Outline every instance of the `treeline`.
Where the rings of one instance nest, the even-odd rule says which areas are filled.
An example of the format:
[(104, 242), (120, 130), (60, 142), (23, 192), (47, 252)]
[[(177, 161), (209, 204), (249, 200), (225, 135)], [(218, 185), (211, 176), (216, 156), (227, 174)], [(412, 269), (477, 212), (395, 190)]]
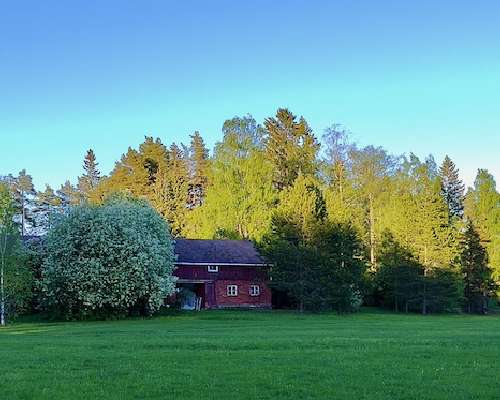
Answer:
[(360, 147), (351, 141), (347, 130), (338, 125), (326, 129), (320, 141), (303, 117), (298, 118), (286, 109), (280, 109), (260, 125), (252, 116), (236, 117), (223, 123), (222, 138), (210, 155), (199, 132), (192, 135), (190, 144), (167, 144), (148, 136), (138, 149), (129, 148), (108, 176), (101, 176), (94, 153), (90, 150), (85, 157), (83, 174), (75, 185), (68, 182), (55, 192), (51, 187), (36, 195), (28, 175), (23, 171), (19, 176), (5, 178), (14, 195), (23, 232), (37, 214), (42, 216), (34, 226), (46, 227), (50, 225), (49, 213), (82, 203), (100, 204), (113, 193), (122, 192), (146, 200), (168, 221), (173, 237), (251, 239), (274, 261), (273, 280), (277, 301), (300, 309), (349, 311), (363, 302), (392, 308), (401, 311), (435, 312), (462, 309), (472, 312), (485, 312), (500, 280), (500, 197), (493, 177), (487, 170), (479, 169), (473, 187), (466, 192), (456, 167), (447, 155), (439, 167), (431, 155), (422, 161), (416, 155), (391, 155), (384, 148), (372, 146)]

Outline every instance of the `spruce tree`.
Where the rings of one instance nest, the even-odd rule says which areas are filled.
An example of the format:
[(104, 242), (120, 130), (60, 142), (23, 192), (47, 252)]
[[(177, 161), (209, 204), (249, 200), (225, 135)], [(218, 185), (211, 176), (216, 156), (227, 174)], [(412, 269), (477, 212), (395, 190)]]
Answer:
[(82, 196), (86, 200), (88, 200), (89, 196), (93, 190), (95, 190), (101, 178), (96, 159), (94, 151), (91, 149), (87, 151), (84, 159), (83, 166), (84, 172), (83, 176), (79, 177), (78, 184), (78, 188)]
[(487, 306), (487, 300), (493, 289), (493, 282), (491, 278), (491, 270), (488, 266), (488, 262), (486, 249), (481, 245), (479, 235), (475, 229), (472, 222), (468, 221), (465, 233), (464, 233), (461, 245), (461, 265), (464, 281), (464, 294), (467, 312), (475, 312), (482, 313), (486, 312)]
[(275, 186), (279, 191), (291, 186), (299, 174), (308, 175), (314, 175), (317, 169), (317, 162), (316, 157), (319, 149), (319, 145), (308, 124), (302, 116), (299, 120), (287, 109), (279, 108), (275, 117), (267, 118), (264, 123), (267, 135), (266, 142), (266, 151), (268, 158), (274, 166), (274, 182)]
[(209, 154), (202, 137), (197, 130), (191, 137), (190, 152), (190, 171), (191, 179), (189, 191), (190, 203), (190, 208), (198, 207), (203, 203), (208, 183), (209, 158)]
[(447, 206), (450, 220), (453, 218), (461, 218), (463, 215), (463, 203), (465, 186), (459, 177), (459, 171), (447, 154), (439, 170), (439, 174), (441, 185), (441, 194)]

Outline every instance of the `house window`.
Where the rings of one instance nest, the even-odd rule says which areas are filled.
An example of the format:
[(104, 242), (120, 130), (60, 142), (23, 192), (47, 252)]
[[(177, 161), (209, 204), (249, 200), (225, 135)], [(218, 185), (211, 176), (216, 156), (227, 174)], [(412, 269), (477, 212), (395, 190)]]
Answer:
[(238, 294), (238, 286), (236, 285), (227, 285), (227, 295), (230, 296), (237, 296)]
[(217, 266), (208, 266), (208, 272), (217, 272), (219, 271), (219, 267)]
[(259, 296), (260, 294), (260, 286), (258, 285), (251, 285), (249, 290), (249, 294), (252, 296)]

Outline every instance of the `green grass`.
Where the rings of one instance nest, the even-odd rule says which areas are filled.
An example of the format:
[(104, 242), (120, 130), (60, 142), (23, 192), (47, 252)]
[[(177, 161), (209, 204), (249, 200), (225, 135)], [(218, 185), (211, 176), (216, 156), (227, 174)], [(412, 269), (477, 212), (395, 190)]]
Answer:
[(354, 315), (300, 315), (282, 312), (251, 312), (219, 311), (160, 317), (149, 320), (131, 320), (108, 322), (64, 323), (19, 323), (0, 330), (0, 399), (298, 399), (500, 399), (500, 316), (465, 316), (459, 315), (437, 316), (400, 315), (367, 311)]

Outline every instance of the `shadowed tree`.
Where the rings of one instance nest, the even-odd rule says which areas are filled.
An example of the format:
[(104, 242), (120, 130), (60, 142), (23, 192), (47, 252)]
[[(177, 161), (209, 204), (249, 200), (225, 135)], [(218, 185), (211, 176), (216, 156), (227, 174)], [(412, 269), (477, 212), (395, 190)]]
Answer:
[(472, 312), (485, 313), (487, 308), (487, 300), (494, 290), (494, 286), (491, 277), (491, 270), (488, 266), (486, 249), (481, 245), (479, 235), (476, 231), (471, 221), (468, 221), (465, 233), (464, 233), (461, 245), (462, 252), (461, 255), (461, 266), (464, 279), (464, 294), (466, 301), (466, 308), (469, 313)]

